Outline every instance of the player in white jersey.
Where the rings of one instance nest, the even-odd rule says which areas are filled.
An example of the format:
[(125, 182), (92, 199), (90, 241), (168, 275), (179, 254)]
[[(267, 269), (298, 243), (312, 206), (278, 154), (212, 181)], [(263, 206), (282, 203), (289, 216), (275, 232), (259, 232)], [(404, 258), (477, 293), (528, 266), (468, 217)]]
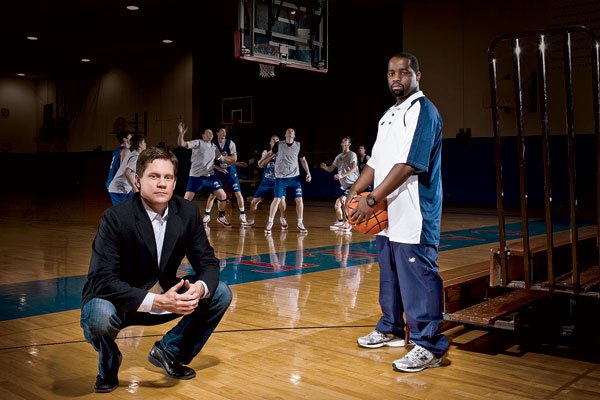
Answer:
[(351, 140), (348, 136), (341, 140), (342, 153), (338, 154), (331, 165), (327, 165), (323, 162), (320, 167), (331, 173), (337, 167), (338, 173), (334, 175), (334, 179), (339, 181), (340, 185), (336, 191), (336, 201), (334, 207), (336, 213), (337, 221), (335, 224), (330, 226), (330, 230), (338, 230), (346, 232), (351, 232), (352, 228), (349, 222), (345, 221), (345, 214), (343, 211), (343, 207), (350, 188), (358, 178), (357, 154), (350, 150)]
[[(250, 217), (246, 226), (247, 227), (251, 227), (255, 225), (254, 217), (259, 203), (269, 195), (274, 196), (274, 191), (276, 179), (275, 176), (275, 166), (276, 158), (274, 153), (268, 154), (273, 147), (275, 143), (279, 142), (278, 136), (274, 135), (270, 138), (270, 147), (263, 151), (261, 158), (258, 162), (258, 166), (263, 169), (263, 178), (259, 187), (256, 191), (250, 205)], [(288, 225), (285, 216), (286, 204), (284, 195), (279, 205), (282, 230), (288, 229)]]
[(185, 124), (181, 121), (178, 126), (179, 131), (178, 142), (179, 146), (186, 148), (192, 149), (191, 164), (189, 177), (184, 198), (192, 202), (196, 192), (204, 188), (209, 190), (214, 194), (218, 201), (219, 216), (216, 220), (226, 227), (232, 227), (225, 215), (226, 195), (219, 182), (214, 175), (214, 169), (222, 169), (214, 163), (222, 157), (214, 143), (212, 143), (213, 134), (210, 129), (206, 129), (203, 134), (201, 140), (184, 141), (184, 136), (187, 131)]
[(138, 191), (138, 189), (135, 184), (136, 163), (139, 153), (146, 149), (146, 142), (143, 135), (136, 134), (131, 138), (130, 143), (131, 143), (130, 152), (126, 155), (117, 172), (109, 185), (108, 189), (113, 205), (117, 205)]
[(304, 233), (308, 232), (303, 223), (303, 211), (302, 188), (300, 183), (299, 160), (306, 172), (306, 181), (310, 182), (312, 178), (305, 157), (301, 150), (300, 142), (295, 141), (295, 133), (294, 129), (288, 128), (285, 134), (286, 142), (277, 142), (266, 156), (277, 155), (277, 159), (275, 165), (275, 175), (276, 179), (274, 195), (275, 197), (270, 207), (269, 219), (264, 233), (271, 233), (274, 217), (278, 207), (283, 198), (286, 194), (288, 189), (292, 189), (291, 194), (295, 199), (298, 222), (297, 227), (300, 232)]

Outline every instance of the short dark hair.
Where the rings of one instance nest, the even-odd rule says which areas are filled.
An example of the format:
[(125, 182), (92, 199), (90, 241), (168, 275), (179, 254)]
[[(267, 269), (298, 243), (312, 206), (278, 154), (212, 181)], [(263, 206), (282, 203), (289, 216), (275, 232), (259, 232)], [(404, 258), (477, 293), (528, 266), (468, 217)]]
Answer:
[(155, 147), (151, 147), (144, 150), (139, 156), (136, 165), (136, 174), (141, 177), (143, 175), (148, 164), (152, 163), (154, 160), (159, 159), (169, 160), (173, 164), (174, 170), (174, 175), (177, 176), (178, 164), (178, 160), (172, 151), (163, 148)]
[(121, 143), (122, 143), (124, 138), (126, 138), (131, 132), (123, 130), (116, 133), (116, 138), (120, 144)]
[(420, 71), (419, 68), (419, 63), (417, 59), (413, 54), (406, 52), (398, 52), (393, 55), (390, 59), (393, 58), (405, 58), (409, 60), (410, 61), (409, 65), (413, 70), (416, 73)]
[(130, 150), (133, 151), (137, 150), (137, 149), (142, 142), (143, 141), (145, 140), (145, 136), (140, 134), (136, 134), (132, 136), (130, 143)]

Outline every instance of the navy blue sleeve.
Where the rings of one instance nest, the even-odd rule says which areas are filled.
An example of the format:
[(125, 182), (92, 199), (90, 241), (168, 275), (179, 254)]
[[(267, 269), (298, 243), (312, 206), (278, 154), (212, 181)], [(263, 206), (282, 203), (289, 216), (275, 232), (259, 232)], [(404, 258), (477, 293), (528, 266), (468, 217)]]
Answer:
[(430, 156), (437, 142), (441, 140), (442, 120), (435, 106), (425, 98), (419, 98), (421, 107), (411, 146), (408, 154), (407, 163), (412, 166), (420, 172), (429, 172)]

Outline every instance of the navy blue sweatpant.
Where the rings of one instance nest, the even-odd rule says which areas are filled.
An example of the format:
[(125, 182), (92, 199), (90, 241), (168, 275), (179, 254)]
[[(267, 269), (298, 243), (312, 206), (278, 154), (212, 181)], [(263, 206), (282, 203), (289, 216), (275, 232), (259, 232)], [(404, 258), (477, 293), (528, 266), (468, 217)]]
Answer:
[(449, 343), (445, 335), (440, 332), (439, 325), (443, 321), (442, 306), (443, 282), (438, 273), (437, 257), (438, 253), (437, 246), (432, 245), (410, 244), (391, 242), (386, 236), (377, 235), (376, 242), (380, 272), (380, 286), (379, 301), (383, 314), (378, 323), (376, 329), (384, 333), (394, 333), (402, 338), (405, 324), (402, 313), (406, 313), (406, 321), (410, 328), (410, 340), (432, 352), (438, 358), (448, 351)]

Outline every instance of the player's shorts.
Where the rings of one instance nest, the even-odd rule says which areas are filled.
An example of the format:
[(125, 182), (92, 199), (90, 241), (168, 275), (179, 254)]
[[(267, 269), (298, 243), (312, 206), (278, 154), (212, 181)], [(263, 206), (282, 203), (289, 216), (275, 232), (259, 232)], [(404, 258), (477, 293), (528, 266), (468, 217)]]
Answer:
[(215, 171), (216, 178), (229, 188), (229, 191), (233, 193), (240, 192), (240, 188), (239, 181), (237, 176), (237, 172), (229, 173), (226, 174), (219, 171)]
[(345, 189), (341, 187), (338, 187), (336, 190), (335, 197), (336, 199), (342, 196), (347, 197), (349, 192), (350, 188)]
[(263, 199), (273, 195), (274, 198), (274, 192), (276, 179), (268, 178), (264, 177), (259, 187), (256, 191), (254, 195), (254, 198), (258, 198)]
[(276, 178), (274, 193), (274, 196), (278, 198), (284, 197), (289, 190), (290, 193), (289, 198), (302, 198), (302, 189), (300, 181), (300, 176), (294, 176), (296, 177), (284, 178)]
[(222, 188), (221, 184), (214, 174), (210, 176), (202, 176), (198, 177), (190, 176), (187, 183), (186, 192), (191, 192), (195, 193), (203, 189), (209, 190), (212, 192), (218, 190)]
[(109, 195), (114, 206), (124, 201), (128, 198), (132, 196), (133, 196), (134, 192), (130, 191), (129, 193), (119, 193), (109, 192)]

